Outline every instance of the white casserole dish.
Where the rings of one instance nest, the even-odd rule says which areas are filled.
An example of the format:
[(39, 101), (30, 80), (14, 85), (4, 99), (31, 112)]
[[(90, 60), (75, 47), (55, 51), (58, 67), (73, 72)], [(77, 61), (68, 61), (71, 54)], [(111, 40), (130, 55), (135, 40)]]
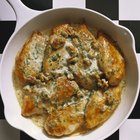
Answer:
[(72, 22), (76, 23), (84, 20), (91, 28), (94, 27), (100, 29), (104, 31), (114, 39), (117, 41), (124, 55), (126, 62), (127, 62), (126, 67), (127, 71), (126, 72), (126, 83), (127, 83), (125, 91), (122, 96), (122, 100), (120, 104), (116, 110), (113, 114), (102, 126), (87, 134), (83, 135), (68, 137), (60, 138), (66, 140), (78, 140), (76, 139), (84, 140), (88, 139), (89, 140), (96, 140), (105, 139), (116, 131), (129, 116), (133, 109), (135, 104), (138, 97), (139, 89), (139, 80), (140, 76), (139, 75), (140, 55), (135, 52), (135, 41), (133, 36), (131, 32), (126, 28), (122, 26), (114, 24), (111, 20), (106, 17), (98, 12), (86, 9), (76, 8), (64, 8), (49, 10), (42, 12), (31, 10), (26, 7), (18, 0), (9, 0), (10, 4), (13, 6), (15, 11), (17, 15), (17, 23), (15, 31), (9, 40), (6, 46), (2, 56), (0, 68), (0, 86), (1, 94), (4, 105), (4, 111), (6, 119), (10, 125), (14, 127), (23, 131), (35, 139), (40, 140), (45, 140), (56, 139), (58, 138), (53, 138), (46, 136), (44, 132), (39, 128), (32, 123), (32, 121), (25, 118), (21, 116), (21, 110), (16, 97), (12, 79), (12, 72), (15, 61), (16, 54), (20, 50), (24, 43), (26, 39), (30, 36), (33, 31), (46, 29), (65, 22)]

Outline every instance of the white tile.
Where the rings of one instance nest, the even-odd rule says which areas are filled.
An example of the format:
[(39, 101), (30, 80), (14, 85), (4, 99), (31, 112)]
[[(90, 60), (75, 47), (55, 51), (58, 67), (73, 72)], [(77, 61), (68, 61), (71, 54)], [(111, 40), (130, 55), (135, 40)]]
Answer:
[(81, 8), (85, 8), (85, 2), (86, 4), (85, 0), (53, 0), (53, 8), (57, 8), (68, 7), (74, 7)]
[(140, 140), (140, 119), (128, 119), (121, 127), (119, 130), (119, 137), (120, 135), (119, 140)]
[(16, 20), (16, 17), (14, 11), (10, 5), (9, 6), (9, 2), (8, 4), (6, 0), (0, 0), (0, 20)]
[(119, 19), (122, 20), (140, 20), (140, 0), (119, 0)]
[(20, 140), (20, 131), (12, 127), (4, 120), (0, 120), (0, 140)]

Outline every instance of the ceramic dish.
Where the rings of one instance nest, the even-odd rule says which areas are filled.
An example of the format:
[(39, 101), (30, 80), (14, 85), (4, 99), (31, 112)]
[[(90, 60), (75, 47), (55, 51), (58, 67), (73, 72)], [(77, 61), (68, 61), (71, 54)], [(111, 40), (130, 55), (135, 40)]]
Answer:
[[(14, 88), (13, 86), (12, 73), (15, 62), (15, 58), (17, 53), (22, 47), (26, 39), (30, 36), (33, 31), (38, 30), (43, 30), (47, 28), (50, 28), (56, 25), (61, 24), (65, 22), (73, 22), (75, 23), (83, 21), (92, 28), (93, 27), (102, 30), (112, 37), (112, 38), (116, 40), (122, 51), (124, 55), (126, 62), (126, 82), (127, 84), (124, 92), (122, 96), (122, 100), (120, 104), (116, 110), (110, 118), (101, 126), (88, 134), (69, 137), (64, 137), (60, 139), (67, 140), (78, 140), (76, 139), (84, 140), (88, 139), (89, 140), (96, 140), (105, 139), (116, 131), (128, 117), (132, 111), (138, 97), (139, 89), (139, 75), (140, 55), (135, 52), (135, 41), (133, 36), (131, 32), (126, 28), (122, 26), (118, 25), (114, 23), (108, 18), (98, 12), (86, 9), (76, 8), (64, 8), (49, 10), (42, 12), (35, 11), (31, 10), (26, 7), (18, 0), (8, 0), (14, 9), (17, 15), (17, 23), (15, 31), (9, 40), (6, 46), (2, 56), (0, 68), (0, 86), (1, 94), (4, 105), (4, 110), (6, 119), (10, 125), (14, 127), (23, 131), (35, 139), (42, 140), (51, 140), (52, 138), (47, 136), (41, 129), (33, 124), (31, 120), (28, 119), (21, 116), (21, 110), (16, 97)], [(52, 139), (57, 139), (56, 137)]]

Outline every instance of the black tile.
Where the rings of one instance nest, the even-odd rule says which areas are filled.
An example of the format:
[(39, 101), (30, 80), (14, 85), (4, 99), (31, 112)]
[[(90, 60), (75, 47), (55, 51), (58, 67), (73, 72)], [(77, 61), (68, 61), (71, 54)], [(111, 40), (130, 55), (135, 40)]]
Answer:
[(20, 140), (34, 140), (34, 139), (30, 137), (30, 136), (25, 133), (21, 131), (20, 132)]
[(23, 3), (24, 4), (28, 7), (35, 10), (44, 10), (52, 8), (52, 0), (21, 0)]
[(0, 119), (5, 119), (4, 112), (4, 108), (3, 103), (0, 95)]
[[(106, 139), (104, 140), (119, 140), (119, 130), (117, 131), (109, 137)], [(35, 140), (29, 136), (25, 133), (21, 131), (20, 134), (20, 140)]]
[(104, 140), (119, 140), (119, 130), (117, 131), (109, 137), (106, 139)]
[(133, 33), (136, 43), (136, 50), (139, 54), (140, 52), (140, 21), (119, 21), (119, 24), (124, 26), (128, 28), (130, 31), (131, 29), (132, 34)]
[(17, 21), (0, 21), (0, 53), (2, 53), (5, 46), (8, 40), (12, 34), (15, 28), (16, 22)]
[[(119, 21), (119, 24), (124, 26), (128, 28), (133, 34), (135, 39), (136, 45), (136, 52), (139, 53), (140, 53), (140, 21)], [(139, 107), (140, 103), (140, 96), (139, 96), (135, 106), (132, 112), (129, 117), (131, 119), (139, 119), (140, 117), (140, 111)]]
[(119, 12), (118, 8), (119, 10), (118, 5), (118, 0), (86, 0), (86, 8), (94, 10), (99, 12), (105, 15), (113, 20), (118, 20), (118, 10)]

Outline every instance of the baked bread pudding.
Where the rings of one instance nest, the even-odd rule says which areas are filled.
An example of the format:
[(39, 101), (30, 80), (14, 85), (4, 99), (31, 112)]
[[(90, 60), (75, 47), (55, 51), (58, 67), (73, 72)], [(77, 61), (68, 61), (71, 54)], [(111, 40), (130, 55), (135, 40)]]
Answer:
[(29, 118), (44, 130), (49, 135), (57, 137), (68, 135), (85, 133), (96, 128), (105, 122), (111, 115), (120, 103), (122, 93), (124, 88), (125, 66), (125, 61), (123, 56), (118, 48), (118, 45), (106, 34), (104, 32), (91, 30), (84, 24), (62, 24), (52, 28), (52, 29), (47, 32), (33, 32), (30, 38), (25, 43), (21, 50), (16, 57), (13, 73), (13, 81), (17, 98), (21, 107), (21, 115), (24, 117)]

